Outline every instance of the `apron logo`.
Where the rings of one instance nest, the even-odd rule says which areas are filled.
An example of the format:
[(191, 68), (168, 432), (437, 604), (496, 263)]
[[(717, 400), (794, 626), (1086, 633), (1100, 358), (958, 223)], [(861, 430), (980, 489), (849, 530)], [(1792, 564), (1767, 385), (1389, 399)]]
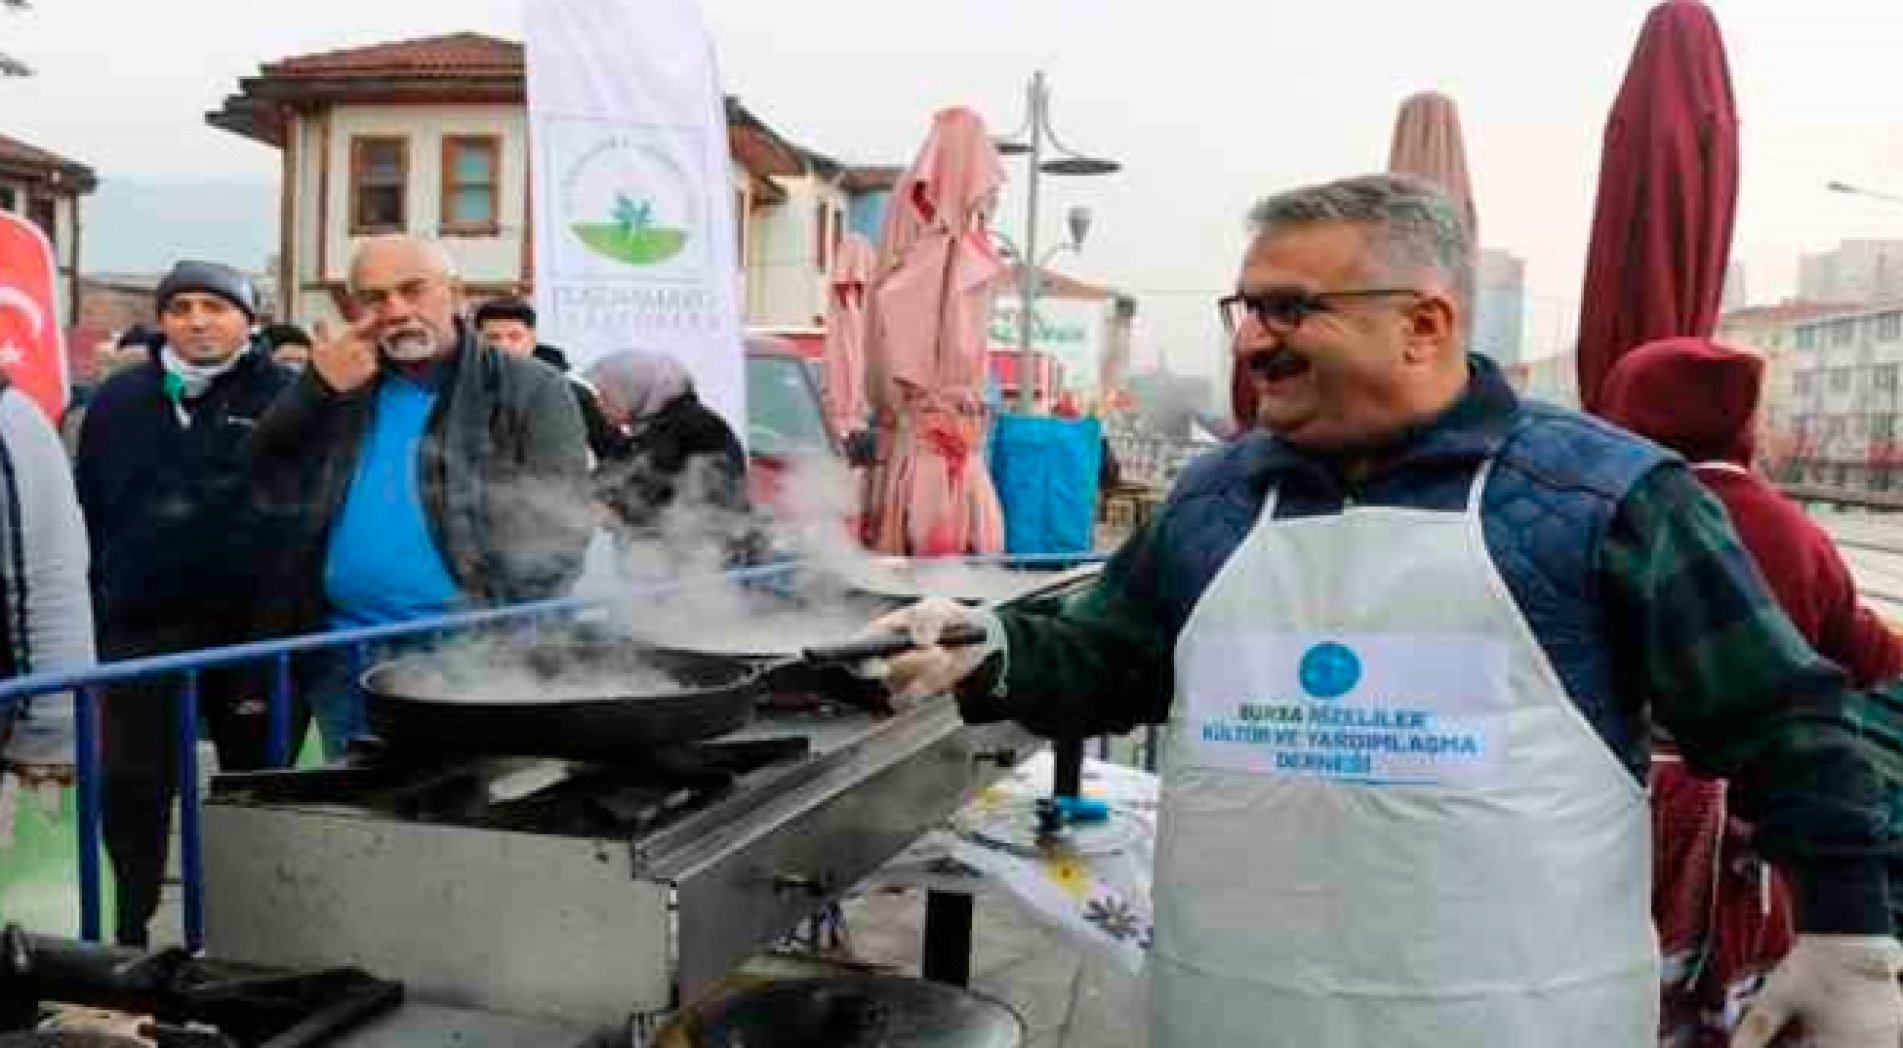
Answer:
[(1299, 667), (1299, 682), (1311, 698), (1329, 700), (1340, 698), (1353, 690), (1361, 678), (1362, 668), (1358, 657), (1347, 646), (1334, 642), (1325, 642), (1312, 646), (1302, 656)]

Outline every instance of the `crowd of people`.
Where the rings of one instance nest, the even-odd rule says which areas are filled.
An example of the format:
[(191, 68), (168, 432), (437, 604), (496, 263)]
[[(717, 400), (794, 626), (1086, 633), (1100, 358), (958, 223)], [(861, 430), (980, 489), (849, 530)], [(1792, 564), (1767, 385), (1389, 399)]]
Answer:
[[(0, 432), (7, 460), (0, 532), (14, 548), (0, 562), (6, 613), (0, 620), (5, 676), (85, 666), (97, 656), (116, 661), (312, 632), (406, 623), (460, 611), (562, 596), (575, 581), (598, 527), (636, 541), (670, 507), (702, 494), (688, 479), (722, 477), (707, 490), (722, 507), (744, 509), (744, 459), (726, 422), (700, 405), (686, 372), (666, 355), (632, 350), (608, 355), (593, 370), (601, 386), (570, 375), (561, 352), (536, 341), (534, 309), (520, 300), (487, 301), (470, 314), (450, 254), (430, 240), (396, 236), (365, 241), (349, 268), (353, 319), (339, 331), (260, 323), (257, 293), (243, 273), (211, 262), (180, 261), (157, 286), (155, 327), (127, 332), (104, 363), (109, 374), (64, 418), (72, 464), (50, 422), (14, 390), (0, 396)], [(177, 781), (176, 680), (160, 678), (109, 686), (102, 709), (103, 830), (117, 887), (117, 941), (143, 945), (160, 896)], [(200, 673), (198, 706), (221, 769), (254, 770), (267, 762), (269, 680), (262, 668), (243, 666)], [(293, 738), (314, 718), (325, 753), (336, 757), (364, 730), (363, 696), (341, 651), (298, 659)], [(36, 699), (12, 713), (5, 758), (18, 778), (55, 780), (71, 774), (71, 700)]]
[[(1117, 552), (1094, 587), (1056, 610), (998, 611), (930, 600), (881, 620), (921, 645), (885, 668), (900, 703), (952, 691), (970, 722), (1012, 719), (1051, 736), (1078, 737), (1166, 724), (1150, 989), (1154, 1044), (1188, 1045), (1406, 1046), (1766, 1046), (1794, 1021), (1821, 1048), (1895, 1048), (1903, 1031), (1896, 918), (1897, 685), (1903, 647), (1864, 609), (1829, 539), (1750, 470), (1761, 361), (1703, 339), (1638, 347), (1606, 380), (1610, 422), (1519, 397), (1496, 365), (1470, 351), (1475, 251), (1460, 209), (1431, 183), (1383, 174), (1299, 189), (1259, 203), (1235, 290), (1218, 305), (1260, 405), (1256, 425), (1188, 469), (1161, 510)], [(563, 593), (598, 523), (638, 536), (672, 499), (743, 502), (745, 459), (727, 424), (699, 403), (680, 364), (653, 354), (612, 354), (575, 378), (522, 301), (489, 302), (466, 314), (451, 258), (433, 242), (391, 236), (365, 242), (350, 266), (353, 319), (339, 331), (261, 328), (250, 283), (225, 266), (181, 262), (159, 287), (157, 325), (82, 408), (70, 481), (51, 430), (14, 394), (0, 394), (5, 671), (23, 672), (123, 658), (306, 631), (398, 623)], [(167, 688), (116, 686), (105, 702), (106, 836), (120, 890), (119, 941), (143, 943), (163, 863), (173, 761)], [(204, 677), (200, 703), (224, 767), (262, 761), (263, 682), (239, 669)], [(363, 729), (361, 697), (340, 660), (303, 666), (299, 691), (333, 754)], [(1714, 915), (1743, 893), (1756, 918), (1748, 947), (1726, 953), (1724, 921), (1694, 921), (1661, 961), (1657, 927), (1673, 923), (1676, 883), (1689, 867), (1723, 873), (1693, 907)], [(57, 703), (38, 702), (17, 718), (9, 755), (28, 770), (56, 763)], [(953, 621), (979, 626), (987, 642), (950, 650), (936, 640)], [(82, 512), (92, 563), (68, 538)], [(1647, 803), (1694, 793), (1718, 805)]]

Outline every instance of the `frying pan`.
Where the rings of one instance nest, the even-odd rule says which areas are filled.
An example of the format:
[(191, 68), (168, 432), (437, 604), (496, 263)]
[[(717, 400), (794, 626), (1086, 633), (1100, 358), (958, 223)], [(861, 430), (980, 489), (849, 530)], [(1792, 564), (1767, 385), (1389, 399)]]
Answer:
[(776, 981), (742, 988), (685, 1009), (661, 1034), (656, 1042), (666, 1048), (798, 1048), (823, 1044), (832, 1048), (1019, 1048), (1026, 1036), (1025, 1024), (1011, 1008), (993, 999), (936, 982), (885, 975), (846, 975)]
[[(758, 699), (771, 690), (821, 691), (866, 704), (882, 703), (882, 689), (858, 682), (845, 669), (855, 663), (911, 650), (909, 637), (889, 636), (806, 650), (796, 656), (769, 662), (641, 647), (619, 638), (580, 630), (515, 651), (500, 650), (490, 665), (480, 657), (415, 654), (379, 663), (362, 677), (371, 731), (390, 749), (406, 754), (475, 754), (607, 761), (724, 735), (750, 721)], [(983, 638), (982, 630), (953, 628), (940, 643), (951, 645), (976, 643)], [(620, 690), (615, 678), (652, 681), (658, 672), (675, 686)], [(496, 690), (492, 674), (499, 671), (515, 679)], [(493, 692), (478, 699), (471, 696), (478, 688)]]

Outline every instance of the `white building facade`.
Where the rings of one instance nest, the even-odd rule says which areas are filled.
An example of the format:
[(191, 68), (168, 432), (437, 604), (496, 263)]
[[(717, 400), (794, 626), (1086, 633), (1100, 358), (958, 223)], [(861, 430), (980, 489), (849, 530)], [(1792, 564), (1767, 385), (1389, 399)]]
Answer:
[(1903, 240), (1852, 239), (1843, 241), (1835, 250), (1801, 256), (1799, 271), (1799, 298), (1806, 301), (1845, 302), (1871, 305), (1893, 301), (1903, 301)]
[(38, 226), (51, 242), (60, 279), (56, 281), (61, 327), (74, 324), (81, 254), (81, 197), (94, 191), (98, 181), (90, 168), (19, 140), (0, 134), (0, 209), (26, 218)]
[[(346, 289), (349, 261), (363, 238), (396, 232), (428, 236), (443, 242), (457, 262), (465, 288), (473, 299), (529, 293), (535, 283), (525, 69), (520, 43), (466, 33), (294, 57), (265, 65), (207, 119), (214, 125), (279, 149), (282, 155), (278, 272), (282, 317), (300, 323), (342, 320), (349, 311)], [(851, 186), (890, 186), (897, 170), (849, 168), (787, 142), (730, 98), (728, 105), (730, 153), (745, 319), (750, 326), (808, 328), (824, 316), (826, 271), (852, 205)]]
[(1789, 480), (1862, 491), (1889, 491), (1898, 488), (1896, 473), (1900, 464), (1898, 420), (1903, 404), (1899, 397), (1899, 374), (1903, 372), (1903, 306), (1818, 316), (1793, 324), (1789, 425), (1795, 445)]
[(1473, 337), (1474, 348), (1509, 369), (1525, 361), (1525, 327), (1526, 295), (1525, 264), (1523, 260), (1503, 250), (1483, 249), (1477, 257), (1477, 298)]

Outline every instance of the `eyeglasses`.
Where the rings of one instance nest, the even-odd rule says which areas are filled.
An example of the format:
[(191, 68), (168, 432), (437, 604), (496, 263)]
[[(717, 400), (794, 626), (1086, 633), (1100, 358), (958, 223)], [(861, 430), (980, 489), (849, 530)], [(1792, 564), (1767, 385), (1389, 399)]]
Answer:
[(1279, 337), (1293, 334), (1309, 316), (1336, 311), (1331, 301), (1394, 296), (1423, 297), (1422, 293), (1411, 289), (1383, 288), (1317, 292), (1278, 290), (1254, 294), (1237, 292), (1219, 299), (1217, 305), (1227, 333), (1232, 337), (1239, 331), (1246, 317), (1252, 316), (1269, 332)]

